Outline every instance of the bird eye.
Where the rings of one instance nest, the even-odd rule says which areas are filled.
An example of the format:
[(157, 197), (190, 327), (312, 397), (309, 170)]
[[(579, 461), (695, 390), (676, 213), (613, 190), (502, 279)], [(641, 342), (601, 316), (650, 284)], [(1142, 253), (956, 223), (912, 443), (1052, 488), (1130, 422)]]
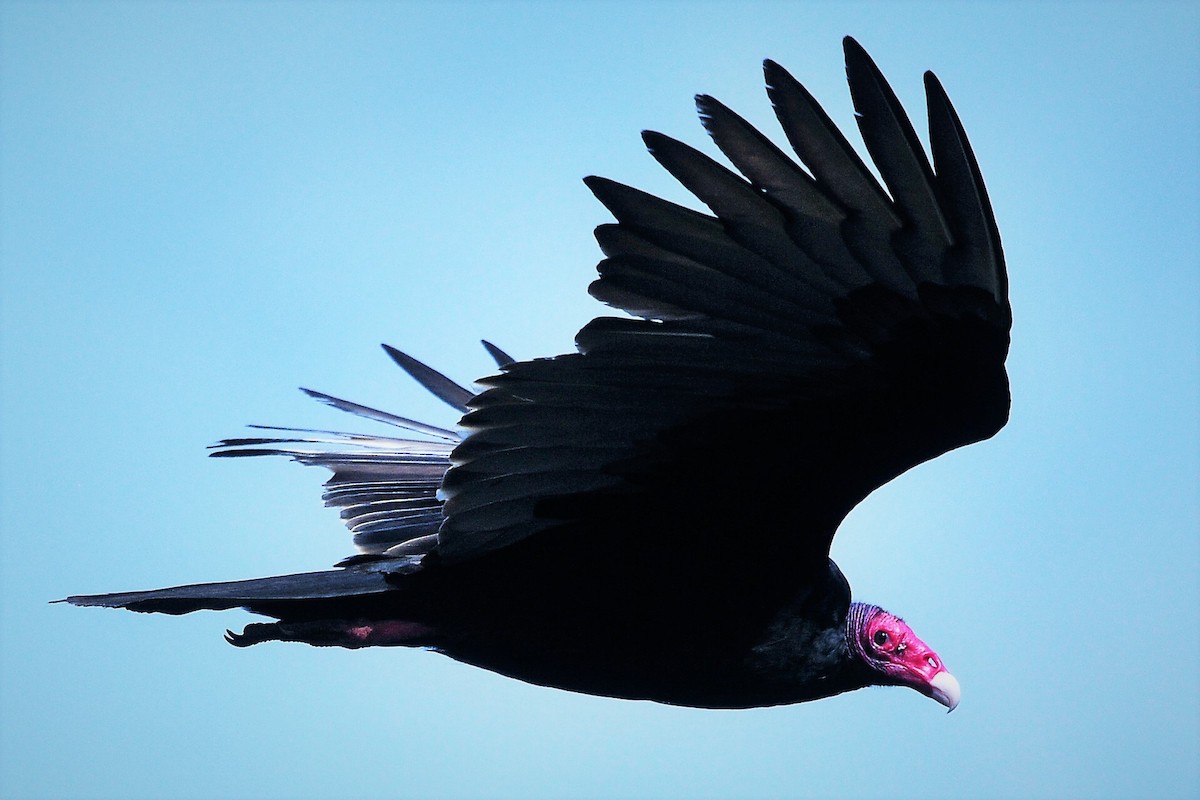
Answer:
[(874, 644), (881, 647), (887, 643), (889, 639), (887, 632), (882, 630), (879, 630), (874, 634), (873, 639)]

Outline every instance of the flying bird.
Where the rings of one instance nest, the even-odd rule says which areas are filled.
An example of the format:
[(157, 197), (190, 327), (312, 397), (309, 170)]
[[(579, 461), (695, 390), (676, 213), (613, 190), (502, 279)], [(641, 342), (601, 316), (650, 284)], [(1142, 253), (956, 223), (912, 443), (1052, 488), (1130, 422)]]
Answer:
[(737, 173), (681, 142), (653, 131), (642, 134), (650, 153), (712, 212), (702, 214), (608, 179), (590, 176), (584, 182), (616, 219), (595, 229), (604, 257), (589, 293), (627, 315), (598, 317), (577, 332), (575, 353), (519, 362), (485, 341), (498, 369), (471, 391), (410, 356), (384, 345), (396, 364), (463, 415), (455, 430), (439, 428), (311, 390), (307, 393), (335, 408), (409, 431), (393, 437), (278, 427), (215, 445), (212, 456), (278, 455), (330, 469), (323, 501), (340, 509), (359, 552), (327, 571), (65, 599), (72, 604), (174, 614), (241, 607), (274, 619), (226, 636), (237, 647), (279, 640), (342, 647), (417, 646), (524, 681), (586, 693), (708, 708), (756, 707), (808, 701), (872, 685), (908, 686), (953, 710), (961, 689), (940, 658), (900, 617), (871, 603), (852, 602), (849, 584), (828, 553), (840, 521), (871, 491), (919, 463), (995, 434), (1008, 420), (1010, 397), (1005, 367), (1012, 317), (999, 233), (978, 166), (956, 113), (935, 75), (925, 73), (932, 165), (892, 89), (858, 42), (846, 38), (846, 69), (859, 129), (882, 186), (806, 89), (774, 61), (764, 62), (767, 93), (798, 163), (727, 107), (706, 94), (695, 98), (703, 124)]

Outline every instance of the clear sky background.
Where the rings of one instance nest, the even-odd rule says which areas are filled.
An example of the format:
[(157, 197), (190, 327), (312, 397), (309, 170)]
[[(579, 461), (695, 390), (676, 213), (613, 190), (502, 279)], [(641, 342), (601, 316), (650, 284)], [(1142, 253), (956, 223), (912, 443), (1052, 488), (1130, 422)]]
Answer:
[[(0, 547), (0, 793), (4, 798), (785, 798), (1185, 798), (1200, 794), (1200, 264), (1200, 11), (1188, 3), (468, 3), (3, 3), (0, 7), (0, 231), (3, 460)], [(333, 427), (354, 422), (294, 391), (301, 384), (445, 425), (454, 415), (393, 367), (377, 345), (387, 340), (465, 382), (489, 371), (482, 336), (523, 358), (562, 352), (600, 307), (584, 293), (599, 255), (590, 229), (609, 218), (579, 180), (600, 173), (684, 202), (686, 196), (644, 151), (637, 132), (653, 127), (715, 152), (695, 118), (692, 94), (711, 92), (781, 141), (762, 87), (762, 58), (787, 65), (856, 141), (840, 51), (843, 34), (858, 36), (923, 126), (922, 69), (939, 73), (966, 123), (992, 194), (1010, 266), (1014, 314), (1012, 423), (995, 439), (923, 465), (869, 498), (847, 521), (833, 548), (857, 595), (904, 615), (960, 677), (964, 700), (953, 716), (911, 690), (875, 689), (795, 707), (721, 713), (588, 697), (526, 685), (414, 650), (339, 651), (278, 644), (235, 650), (220, 635), (251, 620), (242, 611), (171, 618), (46, 604), (65, 595), (319, 569), (352, 552), (346, 532), (318, 500), (322, 472), (272, 460), (210, 461), (204, 447), (252, 422)]]

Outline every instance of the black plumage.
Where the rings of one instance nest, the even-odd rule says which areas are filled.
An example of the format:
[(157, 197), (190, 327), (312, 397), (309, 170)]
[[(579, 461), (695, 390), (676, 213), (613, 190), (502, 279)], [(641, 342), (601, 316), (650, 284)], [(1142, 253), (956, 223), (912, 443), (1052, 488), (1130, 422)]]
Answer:
[(738, 707), (803, 701), (873, 684), (906, 684), (954, 708), (959, 688), (937, 657), (902, 621), (875, 606), (851, 602), (849, 585), (827, 554), (843, 517), (871, 491), (916, 464), (997, 433), (1008, 417), (1009, 396), (1005, 365), (1011, 319), (999, 236), (981, 176), (959, 120), (935, 77), (926, 74), (932, 166), (896, 97), (863, 49), (846, 39), (847, 73), (863, 139), (886, 188), (881, 186), (806, 90), (775, 62), (765, 62), (768, 95), (803, 168), (737, 115), (708, 95), (696, 97), (703, 124), (738, 173), (662, 133), (643, 134), (651, 154), (713, 212), (705, 215), (600, 177), (585, 182), (617, 220), (596, 229), (604, 256), (590, 294), (632, 316), (596, 318), (577, 334), (577, 353), (521, 362), (485, 342), (500, 369), (474, 393), (406, 354), (385, 345), (390, 358), (439, 398), (464, 413), (458, 430), (443, 429), (308, 390), (310, 395), (341, 410), (417, 432), (423, 439), (275, 428), (287, 437), (225, 439), (213, 456), (282, 455), (333, 470), (324, 501), (339, 508), (360, 552), (331, 571), (143, 592), (70, 597), (68, 602), (171, 613), (242, 607), (277, 619), (228, 636), (235, 645), (281, 640), (353, 647), (380, 645), (422, 646), (523, 680), (591, 693), (709, 707)]

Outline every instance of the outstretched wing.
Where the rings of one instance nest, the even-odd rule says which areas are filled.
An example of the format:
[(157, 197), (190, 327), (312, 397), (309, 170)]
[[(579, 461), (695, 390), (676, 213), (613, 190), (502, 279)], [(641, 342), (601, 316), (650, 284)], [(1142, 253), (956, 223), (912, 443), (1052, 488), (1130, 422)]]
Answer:
[(807, 172), (738, 116), (709, 96), (696, 99), (704, 125), (741, 176), (678, 141), (650, 131), (643, 136), (653, 156), (713, 212), (704, 215), (608, 180), (590, 177), (586, 183), (618, 220), (595, 232), (605, 255), (590, 293), (634, 318), (599, 317), (578, 333), (576, 354), (506, 365), (468, 405), (465, 440), (454, 449), (442, 489), (445, 503), (436, 552), (447, 561), (471, 559), (550, 532), (675, 549), (693, 561), (735, 550), (789, 565), (825, 559), (836, 526), (849, 510), (875, 488), (922, 461), (996, 433), (1008, 418), (1009, 396), (1004, 366), (1011, 318), (999, 236), (979, 170), (960, 123), (936, 77), (926, 74), (932, 167), (896, 97), (861, 46), (846, 38), (847, 72), (860, 130), (886, 192), (806, 90), (773, 61), (765, 64), (768, 92), (783, 130)]

